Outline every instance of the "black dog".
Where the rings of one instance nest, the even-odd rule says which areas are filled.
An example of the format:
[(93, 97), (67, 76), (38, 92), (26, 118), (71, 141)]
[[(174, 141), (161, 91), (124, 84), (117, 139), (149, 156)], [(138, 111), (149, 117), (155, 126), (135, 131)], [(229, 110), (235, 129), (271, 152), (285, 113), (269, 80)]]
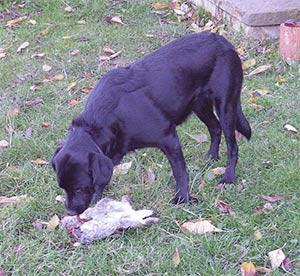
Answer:
[(186, 166), (176, 131), (176, 126), (180, 124), (193, 112), (207, 125), (211, 138), (210, 148), (208, 154), (211, 158), (217, 160), (222, 129), (226, 140), (227, 150), (227, 166), (225, 174), (220, 183), (232, 183), (236, 181), (235, 170), (238, 158), (238, 148), (235, 137), (236, 129), (249, 140), (251, 136), (251, 129), (241, 110), (240, 95), (243, 77), (241, 62), (233, 46), (220, 35), (208, 33), (188, 35), (176, 40), (156, 51), (140, 59), (126, 67), (115, 69), (107, 73), (98, 83), (89, 97), (84, 111), (73, 120), (66, 140), (62, 147), (57, 149), (52, 160), (53, 167), (56, 172), (59, 185), (66, 191), (66, 208), (69, 215), (80, 214), (89, 206), (92, 201), (100, 199), (104, 189), (111, 179), (114, 165), (118, 164), (126, 153), (135, 149), (146, 147), (156, 147), (163, 151), (171, 165), (176, 182), (176, 195), (173, 203), (184, 203), (190, 200)]

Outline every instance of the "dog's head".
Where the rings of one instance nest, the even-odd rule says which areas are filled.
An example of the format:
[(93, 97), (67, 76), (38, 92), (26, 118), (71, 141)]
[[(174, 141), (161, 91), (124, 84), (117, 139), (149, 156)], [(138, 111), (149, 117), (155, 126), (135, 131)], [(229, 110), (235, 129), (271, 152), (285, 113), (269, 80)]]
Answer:
[(66, 196), (65, 205), (68, 215), (79, 215), (87, 209), (94, 198), (100, 199), (104, 188), (110, 180), (113, 170), (113, 165), (111, 160), (101, 152), (87, 152), (82, 149), (71, 149), (63, 146), (63, 147), (57, 149), (52, 158), (51, 163), (56, 174), (59, 186), (65, 190)]

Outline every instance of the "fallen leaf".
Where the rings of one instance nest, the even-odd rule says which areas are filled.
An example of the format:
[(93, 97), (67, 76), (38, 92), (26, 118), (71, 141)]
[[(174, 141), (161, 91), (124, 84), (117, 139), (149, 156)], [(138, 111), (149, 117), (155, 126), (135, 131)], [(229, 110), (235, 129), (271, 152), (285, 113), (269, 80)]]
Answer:
[(175, 268), (176, 268), (179, 266), (181, 259), (180, 261), (180, 256), (178, 248), (175, 248), (172, 258), (173, 263)]
[(263, 65), (258, 67), (252, 71), (247, 75), (248, 77), (259, 74), (263, 73), (271, 69), (272, 67), (272, 65), (270, 64), (266, 65)]
[(252, 95), (247, 102), (249, 103), (247, 104), (255, 104), (257, 100), (257, 97)]
[(37, 99), (30, 100), (25, 102), (25, 106), (30, 107), (39, 105), (44, 103), (43, 99), (39, 98), (35, 98)]
[(74, 49), (69, 52), (70, 54), (70, 55), (74, 56), (78, 54), (80, 51), (78, 49)]
[(47, 230), (53, 230), (59, 226), (60, 222), (60, 218), (55, 214), (50, 220), (47, 225)]
[(45, 72), (49, 72), (53, 69), (52, 68), (50, 65), (44, 64), (42, 68), (43, 71)]
[(298, 134), (298, 130), (294, 127), (292, 125), (286, 124), (284, 127), (285, 129), (289, 131), (293, 134)]
[(28, 202), (33, 199), (27, 195), (22, 195), (20, 196), (11, 196), (13, 197), (0, 196), (0, 206), (3, 205), (17, 204), (17, 205), (21, 203)]
[(203, 179), (198, 188), (198, 191), (200, 191), (204, 189), (207, 184), (206, 183)]
[(59, 81), (64, 79), (64, 75), (62, 74), (55, 74), (57, 75), (49, 76), (45, 77), (43, 81), (43, 82), (47, 83), (48, 82), (55, 81)]
[(1, 150), (9, 146), (9, 143), (5, 140), (1, 140), (0, 143), (0, 150)]
[(69, 83), (67, 87), (67, 91), (69, 91), (73, 89), (77, 84), (76, 82), (73, 82)]
[(38, 158), (30, 161), (33, 163), (39, 165), (49, 165), (49, 161), (44, 160), (40, 158)]
[(180, 226), (181, 231), (184, 233), (188, 232), (202, 235), (205, 234), (209, 234), (217, 232), (222, 232), (224, 231), (212, 225), (210, 220), (199, 218), (201, 219), (197, 219), (190, 221), (186, 222), (181, 225)]
[(18, 47), (17, 51), (18, 53), (29, 47), (30, 43), (27, 41), (23, 43)]
[(29, 22), (28, 23), (32, 25), (36, 25), (37, 24), (36, 20), (31, 19), (27, 21)]
[(219, 210), (220, 211), (225, 214), (233, 215), (234, 213), (232, 207), (232, 206), (221, 200), (217, 200), (217, 201), (216, 205)]
[(63, 40), (68, 40), (72, 38), (74, 36), (63, 36), (63, 38), (62, 36)]
[(258, 273), (267, 274), (271, 273), (271, 269), (264, 267), (256, 267), (256, 272)]
[(84, 20), (80, 20), (76, 22), (78, 23), (76, 24), (82, 25), (86, 24), (86, 21)]
[(6, 25), (7, 27), (11, 27), (24, 21), (27, 19), (27, 16), (20, 16), (22, 17), (18, 17), (18, 18), (7, 21)]
[(212, 171), (214, 175), (224, 175), (226, 170), (226, 167), (217, 167), (211, 170)]
[(41, 127), (46, 128), (50, 127), (50, 123), (48, 122), (42, 122), (41, 125)]
[(41, 86), (35, 85), (31, 86), (30, 85), (30, 90), (34, 92), (35, 92), (41, 89)]
[(39, 33), (43, 36), (44, 36), (48, 35), (50, 31), (48, 30), (50, 29), (46, 29), (42, 31)]
[(253, 263), (251, 261), (249, 262), (243, 262), (240, 267), (241, 273), (242, 271), (242, 276), (254, 276), (256, 272), (256, 269)]
[(104, 18), (106, 22), (113, 23), (122, 24), (120, 25), (124, 25), (126, 24), (122, 21), (121, 17), (117, 16), (107, 16)]
[(109, 56), (109, 58), (110, 60), (115, 58), (119, 56), (122, 52), (122, 50), (119, 51)]
[(71, 6), (67, 6), (64, 10), (69, 13), (73, 12), (74, 11), (72, 7)]
[(88, 93), (94, 88), (90, 86), (84, 86), (86, 87), (82, 87), (80, 90), (85, 93)]
[(268, 253), (268, 257), (269, 256), (272, 268), (272, 270), (274, 270), (281, 266), (286, 257), (282, 250), (282, 248), (278, 248), (280, 249), (277, 249)]
[(68, 105), (73, 106), (75, 106), (79, 104), (79, 102), (75, 99), (70, 99), (72, 100), (68, 100)]
[(259, 230), (257, 230), (254, 232), (254, 236), (256, 240), (261, 240), (263, 235), (262, 234)]
[(58, 195), (55, 199), (56, 201), (64, 203), (65, 201), (65, 196), (63, 195)]
[(0, 59), (5, 58), (6, 57), (6, 53), (4, 52), (0, 52)]
[(255, 97), (263, 96), (268, 95), (269, 95), (273, 92), (271, 90), (267, 89), (255, 89), (255, 90), (250, 92), (251, 95)]
[(263, 208), (257, 210), (254, 214), (256, 215), (265, 214), (274, 209), (273, 208), (273, 207), (271, 203), (266, 203)]
[(108, 47), (109, 46), (104, 46), (103, 49), (104, 52), (108, 54), (115, 54), (115, 51)]
[(44, 58), (46, 54), (44, 52), (42, 53), (36, 53), (31, 56), (31, 58), (35, 58), (36, 59), (40, 58)]
[(98, 57), (99, 62), (109, 61), (110, 60), (109, 56), (99, 54)]
[(167, 9), (165, 10), (172, 8), (168, 5), (163, 3), (157, 2), (153, 2), (155, 3), (151, 3), (151, 8), (156, 9)]
[(125, 163), (123, 163), (114, 167), (113, 171), (113, 175), (117, 176), (122, 175), (123, 175), (127, 174), (132, 165), (132, 161)]
[(199, 143), (207, 142), (208, 140), (208, 139), (207, 135), (202, 133), (198, 133), (192, 134), (186, 133), (189, 137), (193, 139)]
[(262, 198), (263, 199), (271, 203), (273, 203), (277, 201), (280, 201), (285, 200), (285, 197), (281, 195), (271, 196), (267, 196), (263, 195), (261, 196)]
[(249, 59), (243, 62), (242, 64), (242, 68), (243, 70), (247, 70), (247, 69), (256, 65), (256, 61), (253, 57), (252, 59)]
[(289, 258), (287, 256), (282, 263), (281, 266), (281, 268), (286, 272), (291, 272), (295, 270), (293, 269), (295, 269), (293, 264)]

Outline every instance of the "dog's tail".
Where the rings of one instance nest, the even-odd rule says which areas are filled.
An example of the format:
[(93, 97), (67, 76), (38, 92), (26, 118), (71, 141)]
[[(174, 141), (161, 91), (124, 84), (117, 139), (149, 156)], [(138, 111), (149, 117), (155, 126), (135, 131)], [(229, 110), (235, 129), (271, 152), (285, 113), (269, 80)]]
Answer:
[(241, 105), (239, 102), (237, 110), (237, 117), (236, 126), (237, 130), (249, 140), (250, 140), (252, 131), (251, 132), (251, 128), (249, 124), (249, 123), (245, 117), (242, 111)]

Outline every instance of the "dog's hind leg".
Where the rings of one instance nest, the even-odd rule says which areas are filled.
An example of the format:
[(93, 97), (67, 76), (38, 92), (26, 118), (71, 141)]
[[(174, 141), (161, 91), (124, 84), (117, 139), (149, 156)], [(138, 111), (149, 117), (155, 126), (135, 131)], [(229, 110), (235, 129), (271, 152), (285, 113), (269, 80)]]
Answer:
[(240, 59), (234, 51), (228, 51), (221, 56), (220, 55), (216, 61), (215, 67), (210, 80), (210, 86), (213, 92), (213, 102), (225, 137), (227, 149), (227, 161), (225, 175), (219, 183), (234, 183), (236, 180), (236, 176), (235, 172), (238, 159), (238, 147), (235, 136), (235, 132), (237, 123), (237, 115), (241, 89), (243, 76)]
[(205, 95), (200, 95), (194, 103), (193, 107), (193, 111), (198, 117), (207, 127), (209, 131), (211, 140), (210, 143), (210, 147), (208, 152), (206, 156), (216, 161), (219, 157), (219, 147), (221, 139), (221, 135), (222, 131), (221, 128), (220, 123), (215, 115), (213, 111), (213, 105), (207, 94), (203, 94)]
[(168, 159), (170, 163), (176, 182), (176, 195), (173, 201), (174, 204), (187, 203), (189, 202), (190, 198), (188, 182), (189, 180), (185, 162), (180, 143), (178, 139), (176, 131), (174, 126), (174, 131), (165, 137), (161, 142), (160, 148), (164, 153)]

